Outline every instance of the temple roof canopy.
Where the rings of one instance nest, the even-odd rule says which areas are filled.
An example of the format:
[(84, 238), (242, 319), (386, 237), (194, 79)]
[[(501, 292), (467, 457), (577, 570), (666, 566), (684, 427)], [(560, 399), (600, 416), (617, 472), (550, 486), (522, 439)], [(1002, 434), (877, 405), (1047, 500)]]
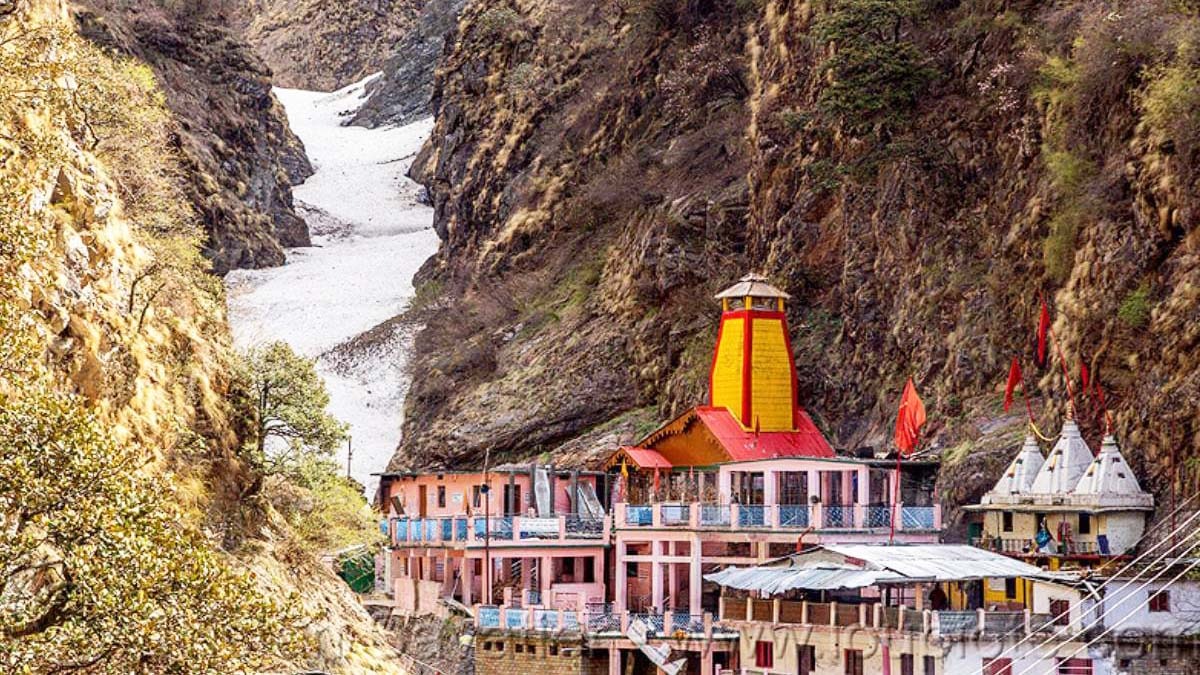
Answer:
[(789, 294), (769, 284), (765, 276), (751, 273), (741, 278), (739, 282), (714, 296), (717, 300), (728, 299), (739, 299), (747, 297), (760, 298), (772, 298), (791, 299)]

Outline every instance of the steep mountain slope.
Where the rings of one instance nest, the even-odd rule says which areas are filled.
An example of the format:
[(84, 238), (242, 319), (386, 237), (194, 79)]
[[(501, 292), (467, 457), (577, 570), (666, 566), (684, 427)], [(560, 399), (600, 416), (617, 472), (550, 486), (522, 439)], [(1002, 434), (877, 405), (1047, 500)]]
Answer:
[(284, 87), (323, 91), (338, 89), (379, 70), (395, 44), (406, 32), (426, 0), (355, 0), (351, 2), (329, 2), (321, 0), (253, 0), (249, 2), (226, 2), (225, 7), (235, 26), (255, 48), (273, 71), (275, 84)]
[[(1012, 355), (1027, 355), (1040, 296), (1055, 309), (1054, 328), (1074, 380), (1080, 359), (1099, 377), (1117, 428), (1140, 472), (1164, 498), (1173, 472), (1197, 452), (1197, 340), (1196, 175), (1200, 137), (1195, 10), (1184, 3), (1056, 3), (935, 0), (808, 2), (477, 0), (468, 4), (435, 86), (436, 128), (413, 172), (433, 193), (442, 250), (421, 276), (430, 305), (455, 321), (432, 321), (415, 342), (426, 358), (417, 363), (397, 465), (477, 464), (487, 449), (507, 457), (530, 457), (594, 429), (636, 431), (649, 418), (668, 415), (701, 398), (715, 325), (711, 293), (748, 269), (764, 270), (796, 297), (790, 309), (802, 400), (838, 447), (887, 449), (887, 428), (904, 376), (913, 374), (932, 411), (930, 436), (946, 460), (941, 487), (950, 503), (976, 497), (1020, 432), (1021, 418), (1000, 413), (998, 389)], [(1034, 401), (1044, 429), (1051, 432), (1065, 407), (1066, 389), (1057, 365), (1031, 376), (1045, 400)], [(1098, 395), (1076, 391), (1078, 415), (1091, 436), (1099, 433)]]
[(382, 69), (382, 77), (368, 84), (369, 98), (352, 118), (352, 123), (371, 128), (387, 125), (406, 124), (429, 115), (435, 71), (447, 38), (453, 37), (459, 14), (466, 0), (430, 0), (421, 7), (420, 12), (401, 38), (391, 49)]
[(200, 253), (202, 204), (192, 204), (186, 152), (172, 142), (189, 123), (175, 116), (153, 70), (141, 61), (115, 56), (78, 37), (65, 5), (55, 0), (35, 0), (0, 9), (0, 236), (0, 520), (5, 524), (0, 559), (0, 668), (6, 672), (93, 671), (132, 672), (293, 670), (312, 667), (343, 672), (398, 672), (384, 638), (342, 584), (301, 547), (277, 513), (256, 492), (260, 478), (238, 453), (241, 414), (235, 405), (222, 293)]
[(82, 0), (74, 11), (82, 33), (89, 39), (149, 63), (162, 85), (168, 105), (181, 124), (171, 142), (184, 157), (188, 197), (196, 205), (208, 235), (205, 251), (218, 275), (235, 268), (272, 266), (283, 263), (283, 248), (308, 245), (309, 237), (305, 223), (294, 211), (290, 186), (312, 173), (301, 145), (288, 128), (285, 115), (271, 93), (271, 73), (246, 44), (226, 27), (221, 17), (208, 14), (206, 2), (183, 6), (117, 0)]

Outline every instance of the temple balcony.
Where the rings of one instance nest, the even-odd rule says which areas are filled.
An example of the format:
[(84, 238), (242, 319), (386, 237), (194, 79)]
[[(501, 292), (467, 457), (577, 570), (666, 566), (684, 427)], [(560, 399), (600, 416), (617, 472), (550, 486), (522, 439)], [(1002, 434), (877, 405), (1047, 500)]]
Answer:
[(719, 504), (692, 502), (690, 503), (616, 504), (613, 528), (619, 531), (668, 528), (706, 531), (769, 530), (802, 532), (817, 530), (892, 531), (892, 518), (896, 518), (895, 531), (937, 531), (941, 529), (941, 506), (847, 504), (843, 505), (811, 504)]
[(720, 623), (735, 629), (750, 624), (796, 625), (821, 629), (836, 630), (854, 628), (884, 632), (896, 632), (955, 639), (1005, 639), (1035, 634), (1052, 634), (1063, 625), (1048, 614), (1037, 614), (1029, 611), (961, 610), (931, 610), (900, 606), (886, 606), (880, 603), (828, 603), (766, 599), (722, 597), (718, 614)]
[(534, 547), (576, 545), (600, 546), (609, 541), (610, 519), (606, 517), (595, 518), (576, 515), (559, 515), (547, 517), (510, 516), (481, 517), (465, 516), (448, 516), (424, 518), (393, 518), (382, 525), (392, 545), (397, 548), (418, 547), (481, 548), (486, 544), (493, 547)]

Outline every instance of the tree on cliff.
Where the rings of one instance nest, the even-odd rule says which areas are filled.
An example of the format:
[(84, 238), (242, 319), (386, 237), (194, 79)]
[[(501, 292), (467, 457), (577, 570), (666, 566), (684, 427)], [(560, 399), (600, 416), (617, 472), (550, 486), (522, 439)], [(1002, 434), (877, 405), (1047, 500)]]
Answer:
[(323, 381), (315, 371), (314, 362), (295, 353), (285, 342), (274, 342), (253, 349), (244, 355), (241, 371), (247, 391), (250, 427), (246, 442), (252, 459), (268, 473), (288, 472), (303, 463), (307, 457), (328, 455), (346, 436), (347, 427), (327, 412), (329, 397)]

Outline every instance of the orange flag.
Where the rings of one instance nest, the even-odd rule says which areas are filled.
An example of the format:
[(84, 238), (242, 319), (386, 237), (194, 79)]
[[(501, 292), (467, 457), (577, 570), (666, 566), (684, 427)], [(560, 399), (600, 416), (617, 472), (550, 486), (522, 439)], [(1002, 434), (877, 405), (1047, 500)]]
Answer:
[(1048, 308), (1044, 300), (1042, 300), (1040, 308), (1039, 320), (1037, 332), (1037, 338), (1036, 361), (1038, 366), (1045, 366), (1047, 362), (1047, 337), (1051, 324), (1051, 320)]
[(902, 394), (895, 429), (895, 442), (900, 451), (900, 455), (907, 455), (912, 453), (916, 446), (920, 429), (926, 421), (926, 412), (923, 404), (910, 377), (907, 381)]
[(1013, 357), (1011, 364), (1006, 387), (1003, 409), (1005, 413), (1009, 412), (1014, 396), (1015, 389), (1022, 382), (1022, 372), (1017, 357)]

